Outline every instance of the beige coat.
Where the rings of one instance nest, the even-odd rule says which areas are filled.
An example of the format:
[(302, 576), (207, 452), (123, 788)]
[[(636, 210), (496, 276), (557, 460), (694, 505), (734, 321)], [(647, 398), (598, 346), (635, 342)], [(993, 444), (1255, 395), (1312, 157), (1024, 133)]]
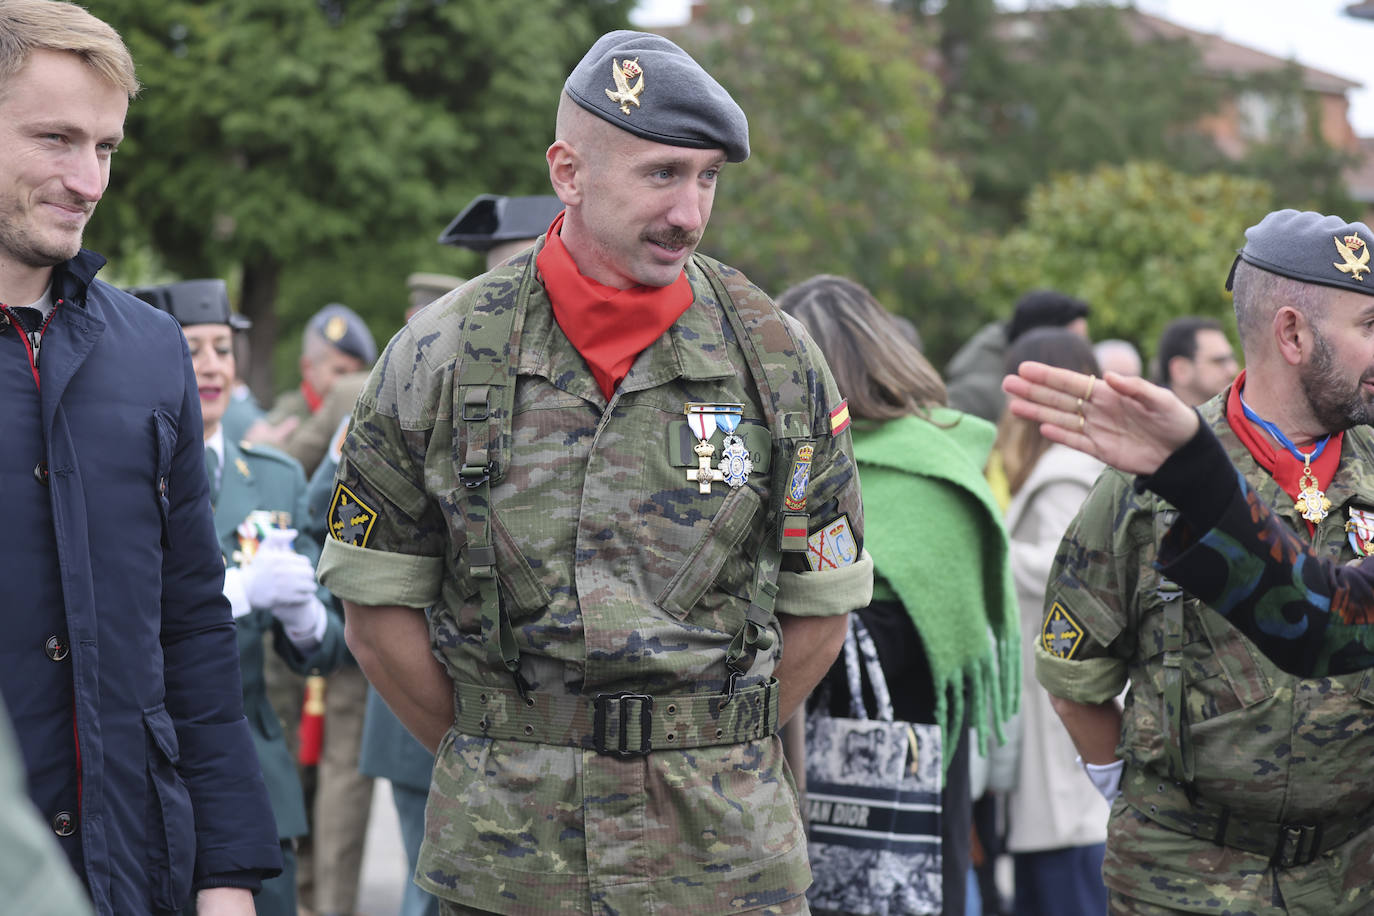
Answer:
[(1106, 841), (1109, 807), (1076, 762), (1076, 751), (1066, 730), (1051, 707), (1048, 692), (1036, 681), (1032, 649), (1040, 634), (1047, 578), (1060, 540), (1104, 466), (1095, 459), (1060, 445), (1051, 445), (1007, 509), (1011, 564), (1020, 606), (1022, 625), (1022, 681), (1021, 744), (1016, 781), (1008, 800), (1009, 833), (1007, 847), (1010, 852), (1031, 852), (1102, 843)]

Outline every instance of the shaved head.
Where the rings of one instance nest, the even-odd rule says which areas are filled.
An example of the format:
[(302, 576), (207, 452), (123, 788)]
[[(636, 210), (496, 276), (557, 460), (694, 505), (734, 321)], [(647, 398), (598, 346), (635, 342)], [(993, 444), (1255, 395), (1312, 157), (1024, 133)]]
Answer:
[(555, 126), (555, 140), (568, 144), (583, 161), (596, 162), (611, 155), (617, 139), (624, 136), (624, 132), (582, 108), (565, 92), (560, 97)]

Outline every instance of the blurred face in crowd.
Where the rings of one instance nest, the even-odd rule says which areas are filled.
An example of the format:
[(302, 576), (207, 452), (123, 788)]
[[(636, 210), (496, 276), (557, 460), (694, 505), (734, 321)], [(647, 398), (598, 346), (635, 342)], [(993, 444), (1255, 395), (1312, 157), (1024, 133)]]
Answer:
[(18, 268), (45, 269), (73, 257), (80, 249), (83, 230), (109, 182), (111, 158), (121, 139), (129, 101), (126, 93), (101, 77), (75, 54), (35, 49), (22, 70), (0, 86), (0, 259)]
[(205, 437), (209, 438), (217, 430), (229, 404), (236, 371), (233, 347), (233, 332), (227, 324), (199, 324), (185, 326), (183, 330), (191, 353), (199, 394)]
[(1181, 399), (1192, 406), (1203, 403), (1224, 389), (1235, 377), (1239, 370), (1239, 365), (1229, 341), (1221, 331), (1212, 329), (1200, 329), (1195, 336), (1196, 350), (1192, 361), (1183, 356), (1171, 359), (1170, 374), (1174, 382), (1171, 386)]
[(339, 350), (321, 338), (313, 341), (301, 358), (300, 369), (303, 380), (322, 398), (328, 394), (339, 377), (360, 371), (366, 367), (362, 360)]
[(727, 157), (721, 149), (693, 149), (656, 143), (622, 131), (584, 112), (575, 114), (573, 128), (548, 150), (551, 178), (568, 210), (560, 236), (582, 274), (607, 286), (623, 289), (638, 285), (662, 287), (673, 283), (698, 245), (711, 215), (718, 177)]

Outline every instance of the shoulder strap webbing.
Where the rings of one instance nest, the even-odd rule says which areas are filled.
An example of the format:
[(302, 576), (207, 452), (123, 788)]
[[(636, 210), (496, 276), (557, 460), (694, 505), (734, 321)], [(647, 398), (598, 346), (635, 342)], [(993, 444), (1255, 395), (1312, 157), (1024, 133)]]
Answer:
[[(1169, 776), (1190, 787), (1194, 777), (1192, 754), (1185, 744), (1188, 739), (1184, 693), (1183, 653), (1185, 604), (1187, 597), (1179, 585), (1160, 575), (1157, 586), (1158, 596), (1164, 605), (1163, 674), (1163, 708), (1164, 740)], [(1155, 499), (1153, 503), (1155, 545), (1160, 544), (1172, 523), (1170, 512), (1162, 501)]]
[(464, 320), (460, 357), (455, 374), (455, 409), (460, 413), (454, 424), (454, 453), (463, 455), (459, 475), (467, 493), (462, 506), (468, 537), (467, 556), (470, 574), (477, 585), (481, 601), (480, 622), (484, 643), (495, 662), (511, 672), (523, 694), (525, 684), (519, 673), (519, 652), (509, 614), (500, 601), (491, 518), (491, 484), (503, 478), (510, 462), (511, 444), (510, 418), (513, 412), (522, 330), (533, 278), (534, 257), (530, 255), (519, 278), (495, 286), (477, 298)]
[(777, 535), (765, 537), (756, 558), (755, 571), (745, 623), (736, 634), (725, 656), (732, 689), (734, 677), (749, 670), (757, 651), (771, 649), (772, 637), (767, 625), (773, 620), (783, 550), (806, 550), (805, 496), (785, 501), (784, 497), (791, 492), (793, 465), (802, 453), (809, 457), (813, 448), (811, 424), (812, 410), (811, 393), (806, 379), (795, 368), (795, 359), (779, 360), (775, 351), (797, 354), (801, 349), (776, 306), (739, 272), (697, 253), (693, 260), (709, 281), (735, 333), (760, 396), (765, 419), (773, 435), (772, 496), (765, 522)]

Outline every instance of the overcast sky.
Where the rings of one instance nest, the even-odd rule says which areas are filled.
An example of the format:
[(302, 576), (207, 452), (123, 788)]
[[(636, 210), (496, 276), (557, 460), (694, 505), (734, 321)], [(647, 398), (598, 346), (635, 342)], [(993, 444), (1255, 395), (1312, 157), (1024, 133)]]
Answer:
[[(1143, 10), (1197, 30), (1219, 34), (1227, 39), (1282, 57), (1294, 57), (1301, 63), (1365, 84), (1363, 88), (1349, 92), (1352, 125), (1360, 136), (1374, 136), (1374, 54), (1369, 53), (1374, 41), (1374, 21), (1354, 19), (1342, 14), (1352, 0), (1140, 0), (1135, 4)], [(687, 20), (690, 0), (642, 0), (631, 19), (642, 28), (679, 23)], [(1025, 8), (1026, 2), (1003, 2), (1005, 8)], [(741, 0), (715, 0), (737, 3)]]

